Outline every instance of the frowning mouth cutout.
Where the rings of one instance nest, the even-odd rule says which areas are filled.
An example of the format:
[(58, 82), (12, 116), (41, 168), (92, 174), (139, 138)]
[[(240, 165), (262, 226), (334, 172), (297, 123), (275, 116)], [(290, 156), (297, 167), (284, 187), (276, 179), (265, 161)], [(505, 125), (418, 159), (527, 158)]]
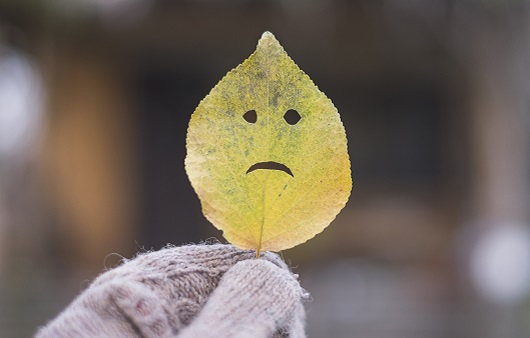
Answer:
[(246, 174), (248, 174), (254, 171), (259, 169), (270, 170), (275, 170), (282, 171), (293, 177), (294, 177), (293, 173), (292, 172), (286, 165), (276, 162), (272, 161), (267, 161), (269, 162), (259, 162), (255, 164), (254, 164), (247, 170)]

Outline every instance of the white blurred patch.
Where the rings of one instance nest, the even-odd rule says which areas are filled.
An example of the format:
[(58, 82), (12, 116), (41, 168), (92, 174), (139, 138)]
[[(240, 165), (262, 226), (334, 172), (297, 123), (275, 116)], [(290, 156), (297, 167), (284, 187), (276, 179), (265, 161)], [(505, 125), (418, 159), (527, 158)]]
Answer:
[(471, 270), (472, 278), (482, 296), (488, 300), (499, 304), (508, 305), (519, 303), (527, 297), (530, 287), (530, 232), (528, 228), (522, 225), (512, 224), (508, 224), (495, 227), (481, 237), (478, 241), (472, 253), (471, 260)]
[(28, 59), (22, 54), (10, 49), (5, 49), (0, 54), (0, 156), (9, 156), (27, 152), (29, 147), (33, 144), (40, 128), (42, 108), (42, 82), (40, 76), (32, 66)]

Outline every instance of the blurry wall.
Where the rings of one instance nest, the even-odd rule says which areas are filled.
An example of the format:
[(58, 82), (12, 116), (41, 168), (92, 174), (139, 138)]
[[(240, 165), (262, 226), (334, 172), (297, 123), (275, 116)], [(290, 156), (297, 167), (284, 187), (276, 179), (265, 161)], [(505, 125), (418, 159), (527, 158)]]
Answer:
[(0, 336), (27, 336), (59, 312), (97, 273), (142, 249), (158, 249), (168, 243), (181, 244), (222, 236), (201, 215), (199, 203), (186, 177), (183, 164), (187, 123), (196, 105), (225, 74), (251, 54), (262, 31), (272, 30), (292, 58), (336, 104), (346, 127), (355, 186), (347, 207), (324, 232), (305, 244), (281, 254), (300, 272), (303, 286), (312, 292), (314, 301), (308, 304), (308, 334), (315, 337), (521, 337), (529, 335), (530, 240), (528, 227), (530, 162), (529, 153), (529, 4), (525, 1), (330, 1), (177, 1), (151, 0), (31, 2), (0, 1), (0, 275)]
[(129, 255), (135, 250), (130, 246), (137, 236), (136, 219), (136, 200), (137, 164), (135, 154), (135, 127), (130, 115), (129, 101), (124, 92), (124, 82), (111, 57), (90, 50), (90, 45), (56, 56), (53, 77), (50, 84), (50, 96), (48, 121), (42, 152), (43, 177), (51, 215), (56, 223), (52, 225), (56, 234), (55, 248), (68, 263), (97, 270), (101, 269), (102, 253), (116, 252)]

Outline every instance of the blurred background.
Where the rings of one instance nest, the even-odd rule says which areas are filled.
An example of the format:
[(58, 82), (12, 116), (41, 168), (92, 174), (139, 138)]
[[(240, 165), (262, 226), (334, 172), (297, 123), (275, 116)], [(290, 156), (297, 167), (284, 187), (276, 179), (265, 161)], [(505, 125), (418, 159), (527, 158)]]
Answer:
[(346, 128), (355, 184), (348, 206), (322, 234), (305, 244), (282, 253), (301, 276), (302, 285), (312, 293), (313, 301), (306, 304), (308, 337), (418, 338), (441, 337), (490, 338), (530, 337), (530, 3), (522, 0), (305, 0), (0, 0), (0, 337), (27, 337), (59, 313), (97, 274), (144, 249), (159, 249), (168, 243), (177, 245), (222, 237), (205, 219), (184, 171), (185, 136), (188, 120), (196, 105), (225, 74), (251, 54), (263, 31), (272, 30), (290, 55), (338, 107)]

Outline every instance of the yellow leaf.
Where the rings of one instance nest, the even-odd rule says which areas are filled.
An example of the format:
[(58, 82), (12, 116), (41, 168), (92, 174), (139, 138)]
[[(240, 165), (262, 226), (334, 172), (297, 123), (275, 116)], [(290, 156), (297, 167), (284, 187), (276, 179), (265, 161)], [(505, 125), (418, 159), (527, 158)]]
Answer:
[(240, 65), (228, 73), (200, 103), (192, 115), (188, 129), (185, 165), (188, 176), (201, 201), (203, 212), (207, 219), (223, 232), (225, 238), (240, 249), (257, 249), (257, 256), (261, 250), (278, 251), (293, 247), (310, 239), (327, 227), (345, 205), (349, 197), (352, 184), (346, 136), (339, 114), (333, 104), (297, 66), (270, 32), (265, 32), (259, 41), (256, 51)]

